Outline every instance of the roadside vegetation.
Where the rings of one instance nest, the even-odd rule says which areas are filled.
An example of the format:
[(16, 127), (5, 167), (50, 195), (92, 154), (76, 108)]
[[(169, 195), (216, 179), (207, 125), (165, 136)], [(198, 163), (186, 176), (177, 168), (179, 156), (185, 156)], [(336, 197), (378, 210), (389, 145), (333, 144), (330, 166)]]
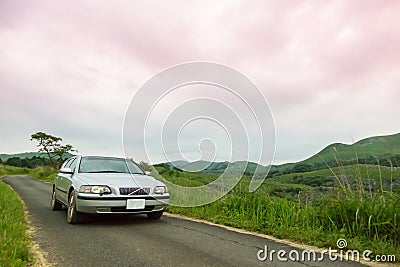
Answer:
[[(400, 168), (388, 167), (376, 165), (355, 164), (347, 166), (328, 168), (315, 171), (280, 175), (268, 178), (255, 193), (248, 193), (248, 187), (252, 177), (246, 175), (232, 191), (218, 201), (199, 207), (189, 208), (170, 206), (169, 211), (221, 224), (258, 232), (317, 246), (337, 248), (336, 241), (340, 238), (346, 239), (348, 243), (347, 249), (372, 250), (374, 254), (396, 255), (396, 259), (400, 259)], [(215, 179), (214, 177), (195, 179), (199, 174), (187, 173), (177, 170), (166, 169), (162, 166), (156, 168), (167, 179), (178, 184), (190, 186), (199, 186), (199, 181), (205, 184)], [(187, 178), (185, 183), (183, 177)]]
[(0, 177), (7, 175), (27, 175), (38, 179), (43, 181), (52, 183), (54, 180), (55, 175), (57, 174), (58, 170), (51, 167), (45, 166), (46, 167), (40, 166), (32, 169), (28, 168), (15, 167), (6, 165), (0, 164)]
[[(0, 261), (0, 266), (25, 266), (32, 262), (32, 255), (30, 252), (31, 240), (27, 233), (28, 228), (24, 211), (24, 206), (17, 194), (11, 187), (4, 183), (0, 182)], [(18, 172), (20, 170), (13, 170), (14, 172)]]
[[(30, 250), (32, 243), (30, 236), (27, 232), (28, 226), (25, 215), (25, 208), (17, 193), (8, 185), (0, 181), (0, 262), (0, 266), (8, 266), (12, 267), (21, 266), (29, 266), (33, 261), (33, 256)], [(6, 175), (28, 175), (47, 182), (52, 182), (57, 171), (55, 169), (48, 167), (38, 167), (34, 169), (16, 167), (0, 164), (0, 178)]]
[(55, 177), (58, 172), (58, 169), (56, 169), (49, 167), (38, 167), (34, 169), (29, 169), (27, 175), (43, 181), (46, 182), (53, 183)]

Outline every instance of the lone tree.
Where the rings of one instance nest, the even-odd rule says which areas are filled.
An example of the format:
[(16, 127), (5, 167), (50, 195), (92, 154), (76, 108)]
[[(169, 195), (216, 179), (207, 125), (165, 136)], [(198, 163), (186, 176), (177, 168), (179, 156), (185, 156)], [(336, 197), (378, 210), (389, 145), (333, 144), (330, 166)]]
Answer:
[(73, 147), (73, 146), (69, 144), (65, 145), (60, 144), (62, 138), (50, 135), (43, 132), (38, 132), (31, 135), (31, 141), (38, 141), (37, 147), (39, 147), (39, 152), (46, 153), (53, 166), (57, 166), (57, 163), (61, 163), (65, 154), (71, 152), (78, 152)]

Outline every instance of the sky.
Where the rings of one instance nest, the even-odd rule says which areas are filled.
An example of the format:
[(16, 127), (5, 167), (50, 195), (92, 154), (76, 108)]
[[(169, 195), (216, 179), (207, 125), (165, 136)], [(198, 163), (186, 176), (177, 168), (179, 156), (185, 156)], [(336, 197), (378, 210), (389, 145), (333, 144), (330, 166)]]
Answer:
[[(169, 67), (187, 62), (204, 61), (226, 65), (244, 74), (257, 86), (268, 102), (275, 124), (275, 163), (293, 162), (307, 158), (329, 144), (337, 142), (350, 143), (370, 136), (391, 134), (400, 132), (399, 106), (400, 92), (400, 0), (377, 1), (368, 0), (308, 1), (109, 1), (37, 1), (0, 0), (0, 90), (1, 124), (0, 153), (13, 153), (37, 150), (35, 143), (29, 140), (31, 134), (40, 131), (62, 137), (64, 143), (70, 143), (82, 154), (123, 155), (123, 131), (125, 114), (134, 96), (150, 78)], [(192, 122), (190, 130), (183, 134), (182, 149), (191, 160), (200, 157), (199, 146), (204, 153), (215, 148), (213, 142), (199, 142), (209, 135), (224, 139), (224, 129)], [(170, 98), (170, 109), (183, 103), (185, 93)], [(188, 97), (196, 98), (198, 92), (194, 85), (187, 92)], [(215, 98), (226, 99), (219, 90), (215, 87)], [(215, 159), (222, 160), (230, 154), (219, 153)], [(219, 148), (230, 149), (226, 139)], [(159, 130), (162, 125), (153, 123), (153, 130)], [(161, 105), (156, 111), (166, 114)], [(240, 111), (233, 100), (231, 107)], [(213, 90), (202, 90), (213, 96)]]

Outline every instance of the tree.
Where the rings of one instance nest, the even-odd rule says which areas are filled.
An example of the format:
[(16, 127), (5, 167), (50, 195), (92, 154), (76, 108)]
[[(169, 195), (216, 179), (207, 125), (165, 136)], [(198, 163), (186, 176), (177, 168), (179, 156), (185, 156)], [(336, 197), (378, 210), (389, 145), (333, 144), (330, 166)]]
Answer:
[(39, 147), (39, 152), (46, 153), (51, 163), (54, 167), (57, 165), (57, 162), (60, 163), (63, 161), (63, 157), (66, 153), (71, 152), (76, 152), (76, 150), (72, 147), (73, 146), (68, 144), (66, 145), (61, 145), (62, 138), (50, 135), (43, 132), (38, 132), (31, 135), (31, 141), (36, 141), (38, 142), (37, 147)]
[(78, 151), (71, 146), (73, 145), (68, 144), (66, 145), (57, 145), (53, 153), (59, 158), (56, 159), (60, 162), (63, 162), (64, 160), (64, 155), (70, 152), (76, 152)]
[(21, 164), (21, 159), (18, 157), (10, 157), (12, 158), (8, 158), (5, 162), (6, 165), (18, 167), (22, 167)]

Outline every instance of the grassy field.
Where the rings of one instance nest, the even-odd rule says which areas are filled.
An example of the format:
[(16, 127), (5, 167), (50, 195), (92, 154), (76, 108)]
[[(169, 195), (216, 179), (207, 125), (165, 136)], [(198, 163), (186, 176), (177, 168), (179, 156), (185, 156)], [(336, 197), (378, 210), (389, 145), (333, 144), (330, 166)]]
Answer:
[[(27, 233), (27, 223), (25, 218), (24, 207), (16, 192), (15, 193), (10, 186), (0, 182), (0, 261), (0, 266), (25, 266), (32, 262), (32, 256), (30, 252), (31, 240)], [(19, 170), (12, 170), (17, 172)]]
[[(322, 247), (329, 247), (336, 248), (336, 241), (340, 238), (345, 238), (348, 243), (347, 249), (372, 250), (374, 254), (390, 254), (400, 258), (400, 187), (399, 169), (356, 164), (358, 165), (331, 168), (305, 173), (296, 173), (279, 176), (267, 179), (255, 193), (248, 193), (250, 177), (244, 177), (232, 191), (218, 201), (203, 206), (190, 208), (171, 206), (169, 210), (173, 213), (177, 213), (226, 225), (245, 229)], [(199, 186), (199, 180), (192, 182), (196, 174), (188, 173), (181, 173), (177, 175), (178, 171), (163, 172), (166, 179), (183, 185), (186, 176), (186, 186)], [(202, 182), (207, 184), (207, 180), (203, 177)], [(210, 177), (210, 181), (216, 177)]]

